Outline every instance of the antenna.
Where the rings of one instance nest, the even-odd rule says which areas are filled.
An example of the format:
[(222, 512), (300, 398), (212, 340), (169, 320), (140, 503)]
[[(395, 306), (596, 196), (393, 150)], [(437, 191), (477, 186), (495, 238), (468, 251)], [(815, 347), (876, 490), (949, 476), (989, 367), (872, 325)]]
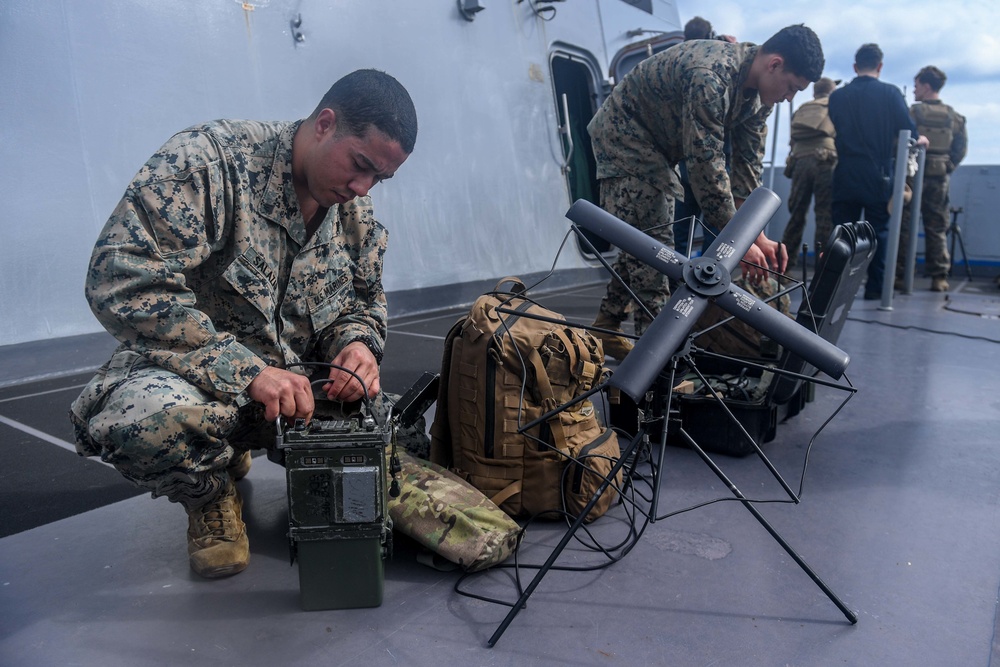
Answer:
[(761, 186), (753, 191), (701, 258), (689, 259), (590, 202), (578, 199), (565, 215), (576, 225), (601, 237), (680, 284), (669, 301), (618, 367), (608, 382), (638, 402), (689, 335), (690, 330), (711, 300), (728, 313), (749, 324), (834, 379), (840, 379), (850, 360), (849, 356), (834, 345), (769, 306), (754, 295), (731, 283), (730, 275), (780, 205), (781, 199), (771, 190)]

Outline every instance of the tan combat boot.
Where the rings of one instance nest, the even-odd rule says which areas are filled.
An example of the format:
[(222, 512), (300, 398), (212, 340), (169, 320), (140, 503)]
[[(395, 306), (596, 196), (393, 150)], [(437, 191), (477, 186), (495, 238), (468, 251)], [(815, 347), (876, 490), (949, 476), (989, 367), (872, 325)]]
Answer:
[[(630, 340), (622, 335), (615, 335), (594, 330), (593, 334), (601, 341), (605, 355), (609, 356), (621, 362), (634, 346)], [(598, 317), (592, 326), (621, 333), (624, 333), (619, 322), (615, 321), (603, 313), (599, 313)]]
[(247, 567), (249, 560), (249, 546), (245, 525), (242, 519), (242, 500), (234, 484), (230, 482), (219, 497), (196, 510), (189, 510), (188, 547), (190, 567), (198, 574), (207, 578), (217, 578), (239, 573)]
[(226, 469), (233, 481), (238, 481), (247, 476), (252, 464), (252, 457), (250, 451), (245, 451), (241, 454), (235, 454), (228, 464)]
[(931, 284), (930, 291), (937, 292), (945, 292), (949, 291), (949, 284), (945, 277), (933, 277)]

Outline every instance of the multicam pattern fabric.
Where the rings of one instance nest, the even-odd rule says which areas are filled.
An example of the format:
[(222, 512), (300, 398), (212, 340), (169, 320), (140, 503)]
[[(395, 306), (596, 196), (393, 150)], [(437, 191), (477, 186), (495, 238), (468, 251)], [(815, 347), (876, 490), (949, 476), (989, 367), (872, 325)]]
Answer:
[(835, 153), (813, 153), (796, 158), (792, 167), (792, 180), (788, 204), (790, 217), (783, 234), (782, 241), (789, 255), (788, 270), (796, 266), (800, 257), (802, 238), (810, 203), (815, 195), (814, 215), (816, 221), (812, 250), (817, 251), (818, 245), (827, 242), (832, 232), (832, 182), (836, 161)]
[(506, 560), (516, 550), (521, 534), (521, 527), (480, 491), (451, 472), (433, 463), (402, 453), (400, 457), (402, 468), (399, 498), (389, 498), (388, 507), (394, 530), (410, 537), (426, 548), (468, 571), (477, 571)]
[[(596, 158), (598, 179), (633, 175), (675, 198), (684, 198), (674, 167), (686, 159), (691, 185), (704, 214), (705, 222), (719, 230), (736, 214), (733, 197), (746, 198), (761, 182), (767, 119), (772, 107), (763, 106), (753, 90), (746, 96), (742, 90), (759, 47), (750, 43), (733, 44), (714, 40), (695, 40), (682, 43), (644, 60), (622, 79), (588, 125)], [(724, 137), (728, 129), (732, 144), (731, 173), (727, 173)]]
[[(947, 245), (947, 231), (950, 224), (949, 213), (949, 175), (932, 176), (924, 175), (921, 196), (921, 217), (925, 234), (925, 244), (924, 255), (925, 259), (924, 272), (931, 277), (946, 277), (951, 271), (951, 258)], [(912, 204), (903, 207), (896, 275), (900, 277), (904, 275), (904, 268), (909, 245), (912, 208)]]
[(386, 333), (386, 303), (380, 277), (388, 232), (373, 218), (371, 200), (365, 196), (332, 208), (311, 238), (307, 235), (292, 181), (292, 139), (300, 123), (264, 123), (249, 121), (217, 121), (178, 132), (138, 172), (96, 242), (86, 280), (86, 295), (97, 318), (122, 344), (87, 386), (70, 409), (81, 455), (100, 455), (137, 484), (191, 507), (212, 497), (234, 451), (228, 440), (245, 424), (245, 414), (255, 408), (245, 390), (266, 364), (284, 367), (302, 360), (329, 361), (347, 344), (358, 339), (380, 352)]
[[(926, 154), (921, 200), (921, 214), (925, 235), (925, 272), (932, 277), (945, 277), (951, 272), (951, 257), (947, 247), (947, 231), (950, 224), (949, 213), (950, 175), (967, 154), (967, 132), (965, 118), (940, 100), (928, 100), (910, 106), (910, 114), (917, 124), (919, 134), (929, 137), (930, 143)], [(902, 275), (906, 252), (909, 244), (909, 232), (912, 206), (908, 205), (903, 211), (897, 270), (897, 275)]]
[(926, 156), (925, 175), (938, 176), (952, 173), (966, 155), (968, 141), (965, 117), (940, 100), (926, 100), (910, 106), (910, 114), (916, 123), (919, 134), (928, 137), (929, 143)]

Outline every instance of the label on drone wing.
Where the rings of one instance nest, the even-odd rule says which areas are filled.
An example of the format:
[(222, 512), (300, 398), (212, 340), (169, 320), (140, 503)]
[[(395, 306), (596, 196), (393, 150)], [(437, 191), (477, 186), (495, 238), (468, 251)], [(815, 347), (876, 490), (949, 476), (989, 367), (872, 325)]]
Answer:
[(694, 297), (687, 297), (680, 300), (674, 305), (673, 310), (678, 314), (686, 318), (690, 315), (693, 309), (694, 301)]
[(745, 293), (734, 293), (737, 306), (747, 312), (751, 311), (756, 302), (756, 299)]
[(720, 243), (716, 250), (716, 255), (718, 259), (725, 259), (732, 256), (735, 252), (735, 248), (728, 244), (724, 242), (720, 242)]
[(661, 247), (656, 254), (656, 259), (664, 262), (669, 263), (673, 261), (675, 256), (673, 252), (667, 248)]

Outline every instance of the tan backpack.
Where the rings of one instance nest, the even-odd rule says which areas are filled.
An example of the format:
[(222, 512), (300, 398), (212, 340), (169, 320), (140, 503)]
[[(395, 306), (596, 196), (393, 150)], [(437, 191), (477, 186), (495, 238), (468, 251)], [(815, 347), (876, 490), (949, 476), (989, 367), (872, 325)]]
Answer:
[[(446, 338), (437, 405), (431, 430), (431, 460), (455, 472), (485, 494), (512, 517), (524, 517), (562, 509), (577, 517), (621, 454), (616, 433), (600, 424), (594, 404), (587, 398), (522, 434), (521, 427), (586, 392), (602, 380), (604, 355), (600, 341), (590, 333), (565, 324), (564, 317), (523, 297), (524, 284), (517, 278), (507, 278), (475, 302), (468, 315), (458, 320)], [(610, 486), (586, 518), (588, 522), (604, 514), (618, 494)], [(507, 283), (513, 284), (512, 291), (500, 290)], [(498, 306), (517, 314), (497, 311)]]

